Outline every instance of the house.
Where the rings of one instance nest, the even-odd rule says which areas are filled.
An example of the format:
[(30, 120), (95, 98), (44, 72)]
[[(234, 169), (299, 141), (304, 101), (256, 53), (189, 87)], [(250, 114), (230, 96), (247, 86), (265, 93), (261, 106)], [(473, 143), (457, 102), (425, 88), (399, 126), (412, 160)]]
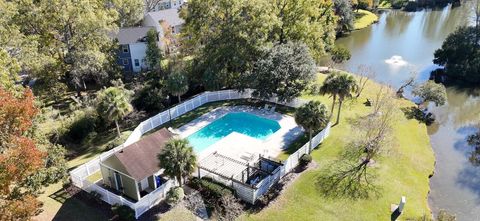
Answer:
[[(117, 63), (123, 67), (123, 71), (127, 73), (138, 73), (149, 68), (146, 58), (146, 51), (147, 47), (146, 38), (147, 33), (150, 29), (154, 29), (158, 33), (159, 39), (157, 39), (157, 44), (161, 49), (167, 50), (162, 40), (165, 35), (165, 31), (161, 24), (164, 21), (169, 31), (174, 35), (179, 34), (184, 23), (184, 20), (180, 18), (177, 8), (172, 8), (159, 11), (147, 13), (143, 19), (143, 23), (141, 27), (136, 27), (122, 28), (111, 37), (117, 39), (120, 46), (119, 50)], [(174, 47), (178, 44), (174, 38), (169, 40)], [(170, 47), (168, 51), (172, 50)]]
[(153, 7), (153, 10), (149, 11), (158, 11), (170, 9), (177, 9), (181, 7), (185, 2), (184, 0), (162, 0), (158, 2), (156, 6)]
[(156, 29), (151, 26), (145, 26), (143, 27), (138, 27), (122, 28), (116, 33), (112, 37), (118, 40), (119, 47), (118, 58), (117, 63), (123, 67), (124, 72), (136, 73), (137, 72), (148, 69), (148, 65), (146, 61), (146, 50), (147, 46), (146, 41), (147, 32), (151, 29)]
[(159, 168), (157, 156), (162, 150), (167, 142), (175, 135), (164, 128), (156, 132), (151, 134), (113, 154), (100, 162), (100, 168), (103, 179), (103, 185), (115, 191), (120, 193), (129, 198), (133, 201), (138, 202), (144, 196), (162, 186), (168, 180), (162, 174), (162, 169)]
[(184, 23), (184, 20), (179, 16), (179, 12), (177, 8), (171, 8), (173, 9), (168, 9), (154, 12), (150, 12), (146, 14), (143, 20), (143, 26), (151, 26), (155, 28), (159, 34), (160, 38), (164, 36), (164, 31), (161, 25), (162, 21), (166, 23), (168, 26), (172, 34), (176, 35), (176, 34), (180, 33), (182, 27)]

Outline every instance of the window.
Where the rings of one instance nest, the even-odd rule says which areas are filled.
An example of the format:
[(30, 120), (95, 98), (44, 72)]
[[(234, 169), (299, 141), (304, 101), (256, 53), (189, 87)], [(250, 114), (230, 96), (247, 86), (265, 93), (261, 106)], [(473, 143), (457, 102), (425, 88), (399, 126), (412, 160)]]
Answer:
[(134, 59), (135, 66), (138, 66), (136, 67), (140, 66), (140, 63), (138, 59)]
[(122, 45), (122, 49), (123, 53), (129, 53), (129, 50), (128, 45)]
[(172, 28), (172, 33), (175, 33), (175, 29), (172, 25), (171, 30)]
[(129, 64), (129, 60), (127, 59), (123, 59), (123, 65), (128, 65)]

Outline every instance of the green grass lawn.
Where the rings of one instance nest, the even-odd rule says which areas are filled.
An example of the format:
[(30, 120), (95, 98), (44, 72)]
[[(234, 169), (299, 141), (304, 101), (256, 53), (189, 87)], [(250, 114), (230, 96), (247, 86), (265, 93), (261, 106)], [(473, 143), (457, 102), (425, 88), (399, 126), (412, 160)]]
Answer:
[[(363, 103), (368, 98), (373, 98), (380, 85), (370, 82), (361, 97), (344, 105), (340, 124), (331, 129), (331, 134), (319, 148), (313, 151), (312, 156), (319, 166), (314, 169), (305, 172), (280, 195), (276, 201), (267, 208), (256, 214), (248, 214), (242, 217), (241, 220), (351, 220), (359, 221), (390, 220), (390, 205), (399, 201), (401, 196), (406, 196), (407, 201), (404, 212), (400, 217), (400, 220), (430, 214), (427, 199), (429, 188), (428, 176), (434, 171), (434, 155), (429, 142), (426, 126), (414, 120), (408, 120), (399, 108), (398, 112), (397, 121), (394, 128), (395, 141), (393, 146), (376, 161), (378, 176), (376, 181), (381, 188), (381, 197), (361, 200), (355, 200), (347, 198), (326, 198), (321, 195), (315, 183), (316, 178), (325, 167), (336, 159), (343, 149), (354, 131), (351, 130), (350, 120), (364, 116), (371, 112), (371, 107), (366, 107)], [(332, 99), (322, 96), (314, 96), (304, 95), (304, 99), (318, 100), (330, 106)], [(400, 107), (409, 107), (414, 105), (411, 101), (403, 100), (395, 100)], [(326, 75), (319, 75), (319, 81), (323, 81)]]
[(159, 217), (159, 221), (195, 221), (197, 220), (195, 215), (182, 205), (177, 205), (177, 206), (167, 212), (163, 214)]
[(377, 21), (378, 21), (378, 16), (370, 11), (360, 9), (355, 11), (355, 16), (354, 29), (357, 30), (365, 28), (374, 23)]
[(388, 1), (380, 1), (380, 3), (377, 8), (380, 9), (391, 9), (392, 7), (391, 3)]

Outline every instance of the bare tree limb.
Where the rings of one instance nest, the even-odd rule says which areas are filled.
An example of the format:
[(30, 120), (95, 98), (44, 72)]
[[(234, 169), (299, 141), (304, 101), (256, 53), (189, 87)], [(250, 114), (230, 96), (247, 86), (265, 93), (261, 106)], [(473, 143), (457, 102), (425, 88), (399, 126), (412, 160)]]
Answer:
[(360, 96), (364, 89), (367, 84), (368, 81), (376, 76), (376, 73), (371, 66), (363, 65), (359, 65), (357, 68), (357, 75), (361, 76), (360, 77), (359, 82), (359, 88), (357, 92), (356, 97), (357, 98)]

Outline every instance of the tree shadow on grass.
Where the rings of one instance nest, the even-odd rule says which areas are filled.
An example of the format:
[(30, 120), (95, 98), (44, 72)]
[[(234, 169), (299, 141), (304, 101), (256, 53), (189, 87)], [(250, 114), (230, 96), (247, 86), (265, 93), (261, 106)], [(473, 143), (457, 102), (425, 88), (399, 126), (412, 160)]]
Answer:
[(103, 202), (96, 201), (89, 198), (87, 193), (75, 187), (70, 186), (70, 187), (63, 188), (52, 194), (49, 197), (54, 200), (62, 204), (62, 205), (55, 215), (52, 220), (59, 220), (57, 221), (66, 220), (72, 221), (95, 220), (109, 220), (113, 215), (110, 209), (110, 205)]
[(318, 175), (315, 179), (315, 185), (320, 194), (327, 198), (345, 198), (354, 200), (358, 199), (377, 198), (381, 196), (381, 188), (375, 184), (376, 174), (372, 171), (367, 172), (360, 168), (358, 163), (345, 162), (349, 160), (342, 159), (344, 160), (337, 160), (331, 164)]

